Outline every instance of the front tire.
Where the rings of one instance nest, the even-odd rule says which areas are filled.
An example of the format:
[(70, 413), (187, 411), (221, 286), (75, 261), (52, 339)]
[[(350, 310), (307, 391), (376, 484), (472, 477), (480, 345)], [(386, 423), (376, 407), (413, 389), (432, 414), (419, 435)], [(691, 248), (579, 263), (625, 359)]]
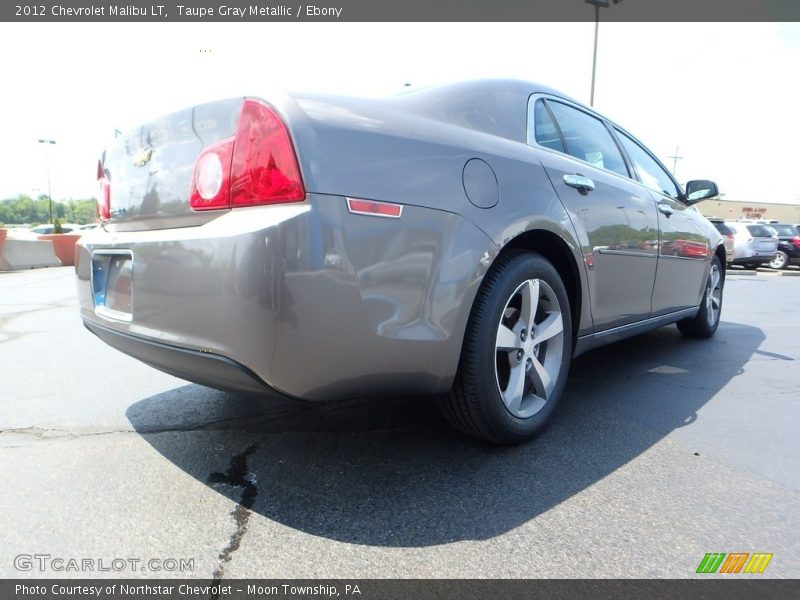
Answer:
[(689, 337), (706, 338), (712, 337), (718, 328), (721, 313), (724, 283), (724, 277), (719, 259), (714, 257), (706, 284), (706, 288), (698, 312), (695, 317), (678, 321), (677, 326), (681, 333)]
[(561, 397), (567, 378), (573, 347), (571, 311), (566, 289), (557, 271), (545, 258), (537, 254), (515, 251), (499, 258), (485, 278), (474, 303), (465, 335), (459, 367), (451, 393), (441, 400), (441, 407), (447, 419), (458, 429), (477, 438), (497, 443), (511, 444), (529, 440), (542, 430)]

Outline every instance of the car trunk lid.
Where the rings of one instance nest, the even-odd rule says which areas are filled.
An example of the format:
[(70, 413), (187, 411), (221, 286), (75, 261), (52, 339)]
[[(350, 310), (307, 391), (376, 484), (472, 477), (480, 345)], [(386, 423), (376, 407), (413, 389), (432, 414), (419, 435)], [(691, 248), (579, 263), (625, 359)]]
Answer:
[[(98, 176), (109, 188), (107, 229), (122, 231), (163, 229), (200, 225), (219, 215), (218, 211), (204, 212), (194, 211), (189, 204), (193, 172), (198, 155), (208, 146), (235, 134), (243, 102), (241, 97), (199, 105), (176, 112), (142, 125), (115, 139), (113, 144), (105, 151), (99, 165)], [(100, 203), (105, 202), (101, 192)]]

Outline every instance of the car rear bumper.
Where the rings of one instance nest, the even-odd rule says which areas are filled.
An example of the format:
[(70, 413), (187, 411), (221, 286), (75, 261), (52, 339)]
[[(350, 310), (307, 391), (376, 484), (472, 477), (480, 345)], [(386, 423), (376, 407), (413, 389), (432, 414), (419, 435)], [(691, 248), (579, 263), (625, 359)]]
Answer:
[(228, 390), (246, 392), (262, 392), (267, 391), (271, 388), (253, 371), (231, 359), (207, 352), (203, 352), (153, 341), (117, 331), (100, 324), (86, 320), (85, 326), (107, 344), (164, 372), (208, 386)]
[[(305, 202), (232, 210), (198, 227), (128, 232), (92, 231), (77, 244), (76, 265), (82, 319), (89, 329), (111, 345), (155, 367), (188, 380), (225, 389), (252, 391), (270, 388), (295, 397), (323, 400), (390, 391), (398, 393), (439, 393), (449, 389), (457, 367), (464, 332), (475, 292), (497, 249), (491, 240), (471, 223), (453, 213), (406, 205), (400, 219), (349, 214), (344, 197), (311, 194)], [(111, 251), (130, 251), (133, 267), (130, 320), (120, 320), (95, 307), (91, 281), (92, 257)]]

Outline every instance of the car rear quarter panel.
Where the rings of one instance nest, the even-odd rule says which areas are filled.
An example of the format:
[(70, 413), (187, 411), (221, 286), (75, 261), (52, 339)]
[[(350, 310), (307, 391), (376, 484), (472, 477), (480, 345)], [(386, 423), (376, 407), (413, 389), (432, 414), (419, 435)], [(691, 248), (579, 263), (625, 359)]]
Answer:
[[(483, 275), (496, 254), (496, 245), (479, 228), (454, 213), (412, 206), (405, 208), (402, 220), (349, 214), (344, 197), (311, 194), (305, 203), (243, 209), (228, 212), (202, 226), (182, 229), (132, 232), (98, 232), (87, 236), (78, 244), (78, 271), (82, 318), (141, 338), (232, 358), (282, 393), (313, 400), (325, 400), (383, 391), (441, 393), (449, 389), (457, 366), (464, 331), (472, 302)], [(95, 313), (90, 289), (91, 253), (113, 248), (131, 248), (134, 256), (133, 320), (129, 323), (109, 320)]]
[[(579, 289), (588, 290), (583, 258), (573, 225), (533, 149), (526, 142), (527, 95), (521, 92), (512, 100), (507, 96), (483, 98), (480, 114), (500, 111), (517, 115), (515, 124), (508, 119), (492, 134), (487, 124), (470, 125), (469, 103), (459, 105), (460, 114), (451, 114), (448, 122), (419, 111), (404, 111), (402, 102), (347, 99), (308, 96), (287, 98), (281, 108), (290, 124), (308, 189), (312, 191), (432, 208), (462, 216), (479, 228), (501, 249), (523, 233), (541, 231), (553, 233), (562, 240), (574, 262), (580, 280)], [(496, 178), (499, 202), (490, 209), (470, 203), (464, 188), (464, 169), (469, 160), (478, 158), (490, 166)], [(589, 293), (582, 293), (579, 303), (580, 320), (576, 332), (583, 335), (592, 331)]]

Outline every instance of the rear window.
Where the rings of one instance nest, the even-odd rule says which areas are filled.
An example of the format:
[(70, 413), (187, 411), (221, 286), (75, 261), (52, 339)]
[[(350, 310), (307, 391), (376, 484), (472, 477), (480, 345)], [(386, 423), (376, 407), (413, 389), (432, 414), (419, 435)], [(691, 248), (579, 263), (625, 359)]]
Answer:
[(783, 236), (794, 236), (798, 235), (798, 231), (794, 226), (787, 224), (770, 224), (770, 227), (776, 231), (778, 235)]
[(751, 235), (755, 237), (773, 237), (772, 231), (766, 227), (762, 225), (747, 225), (747, 228)]
[(724, 223), (720, 222), (712, 221), (712, 223), (717, 230), (723, 235), (733, 234), (734, 233), (732, 229)]

